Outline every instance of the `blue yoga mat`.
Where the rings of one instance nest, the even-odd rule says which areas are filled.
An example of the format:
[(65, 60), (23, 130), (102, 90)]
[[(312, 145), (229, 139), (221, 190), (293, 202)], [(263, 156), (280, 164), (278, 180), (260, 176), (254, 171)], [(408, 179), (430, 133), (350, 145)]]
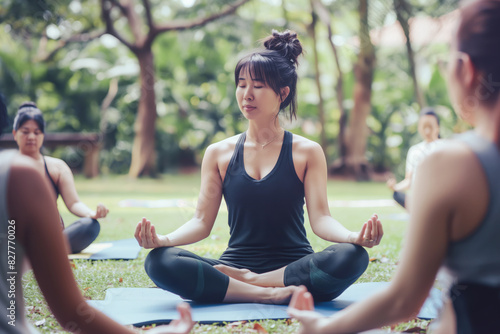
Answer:
[[(88, 301), (90, 305), (98, 309), (121, 324), (139, 326), (168, 323), (172, 320), (179, 317), (175, 305), (184, 300), (179, 296), (157, 288), (114, 288), (107, 290), (105, 299), (101, 301)], [(247, 320), (252, 321), (267, 319), (285, 319), (289, 317), (286, 311), (288, 305), (273, 305), (253, 303), (221, 304), (198, 304), (190, 301), (192, 309), (194, 321), (207, 324)], [(316, 311), (327, 316), (342, 309), (355, 302), (361, 301), (386, 288), (389, 283), (385, 282), (366, 283), (354, 284), (336, 299), (330, 302), (317, 303), (315, 307)], [(441, 304), (440, 291), (434, 288), (417, 316), (422, 319), (432, 319), (436, 317)]]
[(68, 259), (78, 259), (101, 260), (131, 260), (137, 258), (141, 248), (135, 238), (129, 238), (131, 239), (126, 239), (92, 244), (88, 247), (77, 254), (70, 254)]

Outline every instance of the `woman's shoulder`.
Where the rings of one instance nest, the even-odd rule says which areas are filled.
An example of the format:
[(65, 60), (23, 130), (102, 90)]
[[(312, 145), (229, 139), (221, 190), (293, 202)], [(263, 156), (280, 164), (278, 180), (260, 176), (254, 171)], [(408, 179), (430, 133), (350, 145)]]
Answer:
[(208, 146), (206, 150), (206, 155), (207, 153), (216, 154), (222, 154), (226, 153), (230, 151), (234, 151), (234, 149), (239, 139), (242, 134), (241, 133), (220, 141), (213, 143)]
[(299, 152), (306, 153), (310, 153), (319, 152), (323, 153), (323, 151), (319, 143), (316, 142), (300, 135), (295, 134), (291, 134), (293, 135), (293, 150)]
[(52, 177), (54, 177), (57, 179), (64, 171), (64, 173), (71, 172), (71, 170), (67, 163), (63, 160), (58, 158), (48, 156), (44, 156), (44, 159), (48, 169)]
[(61, 159), (49, 156), (44, 156), (44, 159), (46, 163), (49, 167), (69, 167), (65, 161)]
[(465, 143), (455, 140), (440, 140), (440, 143), (432, 151), (424, 161), (428, 168), (435, 170), (437, 174), (441, 175), (443, 170), (453, 170), (464, 175), (470, 174), (471, 169), (477, 167), (477, 165), (474, 152)]

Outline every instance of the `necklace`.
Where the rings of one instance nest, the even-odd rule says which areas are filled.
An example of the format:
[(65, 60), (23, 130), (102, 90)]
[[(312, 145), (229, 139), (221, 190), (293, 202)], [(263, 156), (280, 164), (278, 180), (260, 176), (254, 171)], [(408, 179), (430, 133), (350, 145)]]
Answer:
[(284, 130), (281, 128), (280, 127), (280, 131), (278, 131), (274, 137), (268, 141), (264, 143), (263, 144), (256, 141), (254, 142), (261, 146), (261, 149), (263, 149), (268, 145), (277, 139), (281, 134)]

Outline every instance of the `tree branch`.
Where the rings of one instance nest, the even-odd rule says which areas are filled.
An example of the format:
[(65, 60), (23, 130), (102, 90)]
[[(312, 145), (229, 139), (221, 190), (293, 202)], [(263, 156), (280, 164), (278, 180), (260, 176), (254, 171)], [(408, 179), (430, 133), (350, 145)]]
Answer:
[[(107, 33), (103, 31), (93, 31), (91, 32), (86, 32), (78, 34), (71, 36), (67, 39), (63, 40), (59, 40), (56, 47), (51, 52), (47, 54), (44, 50), (40, 50), (37, 57), (39, 61), (43, 62), (48, 61), (54, 58), (57, 53), (69, 43), (85, 43), (98, 38)], [(42, 37), (46, 39), (46, 36)]]
[[(133, 4), (132, 0), (122, 0), (121, 5), (124, 9), (124, 15), (127, 19), (129, 24), (130, 29), (135, 39), (135, 43), (134, 43), (136, 47), (141, 48), (143, 44), (147, 37), (141, 31), (141, 23), (137, 14), (133, 9)], [(111, 0), (116, 1), (117, 0)]]
[(193, 28), (201, 26), (225, 16), (229, 15), (233, 13), (241, 6), (251, 0), (240, 0), (230, 5), (226, 8), (220, 12), (206, 17), (198, 18), (191, 20), (180, 20), (158, 26), (154, 33), (154, 37), (159, 34), (163, 32), (174, 30), (184, 30)]
[(110, 1), (112, 5), (120, 9), (120, 10), (124, 16), (127, 16), (128, 14), (128, 8), (124, 7), (121, 2), (117, 0), (107, 0)]
[(151, 32), (155, 30), (155, 27), (154, 22), (152, 17), (150, 1), (148, 0), (142, 0), (146, 15), (147, 23)]
[(106, 26), (106, 32), (116, 38), (133, 52), (135, 52), (137, 48), (136, 46), (129, 42), (120, 34), (116, 30), (114, 26), (113, 21), (111, 17), (111, 11), (113, 7), (117, 6), (122, 12), (127, 10), (120, 4), (115, 0), (101, 0), (101, 16)]

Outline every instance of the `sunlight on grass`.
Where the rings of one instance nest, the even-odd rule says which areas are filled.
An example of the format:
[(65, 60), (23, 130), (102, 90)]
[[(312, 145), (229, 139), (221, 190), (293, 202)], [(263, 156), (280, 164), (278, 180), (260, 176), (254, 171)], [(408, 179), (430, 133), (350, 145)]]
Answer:
[[(111, 176), (89, 180), (77, 176), (76, 186), (81, 199), (92, 208), (100, 202), (104, 203), (110, 210), (109, 216), (101, 221), (101, 232), (97, 241), (108, 241), (133, 237), (136, 224), (143, 217), (150, 219), (161, 234), (174, 230), (193, 216), (200, 182), (199, 174), (189, 175), (165, 175), (158, 179), (145, 179), (131, 180), (123, 176)], [(332, 215), (349, 229), (358, 231), (361, 226), (373, 213), (377, 213), (383, 222), (385, 234), (383, 241), (379, 246), (368, 250), (372, 262), (358, 282), (389, 281), (396, 267), (406, 225), (402, 209), (394, 205), (374, 208), (352, 207), (341, 207), (331, 208)], [(144, 271), (144, 259), (149, 251), (141, 249), (138, 259), (130, 261), (94, 261), (78, 260), (74, 261), (74, 275), (85, 298), (96, 300), (103, 299), (107, 288), (126, 287), (151, 287), (155, 286)], [(329, 200), (360, 200), (391, 199), (391, 194), (383, 183), (359, 183), (329, 180), (328, 185)], [(47, 307), (31, 272), (24, 276), (23, 283), (28, 317), (32, 323), (45, 319), (45, 323), (38, 329), (43, 333), (64, 333)], [(217, 257), (225, 250), (229, 237), (227, 223), (227, 211), (223, 204), (211, 234), (206, 240), (184, 247), (202, 256)], [(187, 204), (183, 207), (155, 208), (124, 207), (119, 204), (124, 200), (155, 200), (182, 199)], [(239, 327), (196, 325), (194, 333), (242, 333), (253, 328), (254, 323), (244, 323)], [(269, 321), (258, 322), (270, 333), (293, 333), (298, 327), (294, 321)], [(316, 237), (311, 230), (306, 216), (307, 232), (313, 247), (317, 252), (327, 247), (329, 243)], [(68, 227), (75, 219), (60, 200), (58, 204), (62, 217)], [(396, 327), (396, 331), (418, 326), (425, 328), (427, 322), (410, 322)]]

